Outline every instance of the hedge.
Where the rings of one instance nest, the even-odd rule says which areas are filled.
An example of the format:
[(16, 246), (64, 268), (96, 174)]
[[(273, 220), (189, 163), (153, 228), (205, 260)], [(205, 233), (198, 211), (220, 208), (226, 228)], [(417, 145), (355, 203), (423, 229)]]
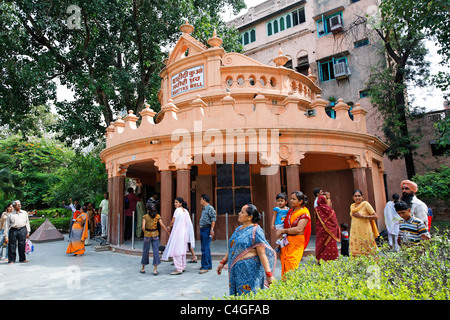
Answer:
[(54, 225), (56, 229), (63, 233), (67, 233), (69, 232), (71, 217), (69, 216), (70, 217), (60, 218), (46, 218), (30, 219), (30, 223), (31, 233), (32, 233), (40, 227), (45, 221), (47, 219)]
[(312, 257), (298, 268), (285, 274), (286, 278), (275, 282), (267, 289), (241, 296), (224, 296), (223, 299), (232, 300), (446, 300), (450, 299), (450, 249), (449, 232), (445, 231), (427, 241), (423, 241), (410, 247), (404, 247), (398, 252), (389, 252), (387, 245), (380, 247), (377, 255), (351, 258), (343, 257), (333, 261), (317, 263), (316, 259)]

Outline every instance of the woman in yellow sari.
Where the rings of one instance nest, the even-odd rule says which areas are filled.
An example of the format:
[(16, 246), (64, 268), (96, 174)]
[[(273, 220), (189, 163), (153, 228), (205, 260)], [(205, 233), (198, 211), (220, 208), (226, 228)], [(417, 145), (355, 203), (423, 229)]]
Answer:
[(353, 198), (354, 202), (350, 207), (351, 222), (350, 235), (350, 256), (366, 255), (376, 253), (377, 247), (375, 240), (379, 235), (379, 233), (375, 221), (378, 220), (377, 214), (369, 202), (363, 200), (363, 193), (359, 190), (355, 190), (353, 193)]
[(282, 245), (280, 258), (282, 267), (282, 278), (284, 274), (290, 270), (297, 269), (302, 258), (304, 250), (305, 250), (308, 244), (311, 233), (311, 220), (309, 211), (306, 205), (308, 201), (306, 195), (299, 191), (292, 192), (290, 200), (291, 208), (285, 218), (284, 223), (284, 228), (277, 230), (277, 238), (283, 234), (287, 234), (286, 240), (283, 247)]
[(72, 253), (76, 256), (84, 255), (85, 249), (85, 240), (88, 236), (88, 220), (89, 220), (86, 206), (82, 206), (78, 215), (74, 216), (72, 228), (70, 234), (70, 239), (68, 247), (66, 253)]

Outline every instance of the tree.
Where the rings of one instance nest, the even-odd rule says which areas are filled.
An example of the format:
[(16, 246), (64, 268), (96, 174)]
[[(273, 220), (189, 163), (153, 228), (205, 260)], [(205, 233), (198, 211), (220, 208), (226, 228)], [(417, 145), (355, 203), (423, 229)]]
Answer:
[(79, 141), (82, 147), (103, 136), (106, 128), (119, 112), (132, 110), (136, 113), (143, 109), (146, 99), (157, 112), (160, 106), (157, 98), (160, 82), (159, 73), (164, 66), (163, 62), (167, 55), (167, 48), (174, 44), (180, 34), (179, 27), (186, 17), (200, 35), (205, 30), (211, 32), (212, 26), (224, 32), (230, 40), (227, 50), (239, 49), (237, 30), (225, 28), (219, 14), (228, 5), (236, 13), (246, 6), (243, 0), (102, 0), (96, 1), (80, 0), (74, 5), (73, 1), (61, 0), (48, 1), (36, 0), (18, 0), (14, 1), (2, 1), (0, 5), (0, 65), (2, 65), (0, 77), (0, 125), (7, 124), (25, 130), (18, 119), (34, 105), (41, 105), (57, 98), (55, 80), (73, 90), (75, 100), (54, 103), (60, 119), (54, 129), (62, 132), (61, 139), (69, 143)]
[(438, 139), (437, 142), (440, 148), (446, 149), (445, 155), (448, 156), (450, 155), (450, 147), (449, 149), (450, 143), (450, 112), (446, 112), (444, 118), (436, 123), (434, 125), (436, 129), (436, 134)]
[(421, 199), (427, 200), (431, 203), (434, 203), (436, 199), (442, 200), (449, 204), (450, 200), (450, 168), (446, 166), (442, 166), (434, 171), (427, 172), (422, 175), (415, 175), (413, 179), (418, 185), (418, 189), (417, 196)]
[(66, 165), (70, 151), (62, 147), (58, 144), (41, 138), (36, 138), (24, 139), (23, 137), (16, 135), (0, 141), (0, 181), (3, 192), (3, 202), (19, 199), (22, 201), (24, 207), (42, 207), (46, 205), (44, 199), (45, 195), (58, 178), (55, 172), (58, 168)]
[[(408, 0), (384, 0), (380, 2), (380, 19), (372, 21), (371, 26), (382, 42), (387, 59), (387, 64), (373, 73), (368, 84), (372, 103), (378, 108), (384, 119), (383, 130), (389, 146), (386, 153), (390, 159), (404, 158), (408, 177), (411, 179), (415, 173), (413, 157), (414, 151), (417, 147), (415, 141), (418, 137), (408, 129), (407, 119), (415, 113), (407, 101), (406, 85), (409, 80), (417, 86), (424, 86), (430, 82), (429, 65), (425, 58), (427, 51), (423, 44), (424, 40), (433, 36), (437, 38), (442, 48), (448, 49), (450, 44), (448, 27), (449, 17), (448, 10), (450, 1)], [(450, 56), (447, 50), (447, 63)]]
[(68, 161), (67, 166), (63, 166), (57, 169), (55, 173), (57, 180), (51, 185), (46, 194), (44, 200), (47, 203), (54, 206), (58, 206), (62, 201), (66, 201), (70, 198), (80, 200), (80, 202), (91, 201), (98, 206), (104, 194), (107, 190), (107, 175), (105, 165), (100, 161), (99, 153), (105, 146), (100, 144), (93, 151), (86, 153), (78, 152), (72, 153)]

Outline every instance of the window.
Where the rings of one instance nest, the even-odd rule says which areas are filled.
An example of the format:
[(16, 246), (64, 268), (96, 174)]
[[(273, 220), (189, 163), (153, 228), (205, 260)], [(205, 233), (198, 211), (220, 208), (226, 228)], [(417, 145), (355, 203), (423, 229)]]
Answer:
[(302, 56), (298, 58), (297, 62), (297, 66), (294, 68), (298, 71), (297, 72), (301, 73), (306, 76), (308, 76), (309, 66), (310, 68), (308, 57), (308, 55), (304, 56)]
[[(343, 25), (343, 17), (342, 12), (338, 12), (329, 16), (322, 16), (322, 19), (318, 20), (317, 23), (317, 27), (318, 37), (320, 37), (331, 33), (331, 25), (330, 20), (334, 17), (340, 15), (340, 20), (342, 23)], [(325, 20), (325, 24), (324, 22)]]
[(274, 33), (278, 33), (279, 29), (278, 31), (278, 20), (277, 20), (273, 21), (273, 23)]
[(216, 178), (217, 212), (219, 214), (238, 214), (243, 206), (248, 203), (252, 203), (250, 173), (250, 167), (248, 163), (243, 164), (217, 164), (216, 166), (217, 180)]
[(370, 97), (369, 96), (369, 90), (361, 90), (359, 93), (361, 99), (364, 98)]
[(270, 36), (274, 34), (285, 30), (298, 25), (302, 23), (306, 22), (305, 11), (304, 6), (302, 8), (289, 12), (272, 20), (267, 23), (267, 35)]
[(249, 42), (249, 34), (247, 31), (244, 35), (244, 45), (247, 45)]
[(327, 106), (325, 109), (326, 113), (330, 118), (335, 119), (336, 117), (336, 112), (333, 108), (332, 106)]
[(319, 72), (320, 80), (323, 82), (335, 79), (334, 70), (333, 65), (339, 63), (343, 62), (347, 63), (347, 59), (346, 57), (342, 57), (342, 58), (335, 59), (333, 58), (332, 60), (324, 62), (320, 62), (318, 63), (319, 67)]
[(444, 147), (437, 144), (435, 140), (431, 140), (433, 141), (430, 141), (430, 144), (432, 156), (442, 156), (446, 154), (446, 153), (450, 151), (450, 145), (448, 144)]
[(255, 29), (250, 29), (252, 30), (248, 30), (240, 34), (240, 40), (243, 46), (248, 44), (256, 41), (256, 33)]
[(300, 8), (300, 9), (293, 11), (291, 14), (293, 18), (293, 25), (295, 26), (299, 24), (304, 23), (306, 20), (305, 16), (305, 12), (304, 8)]
[(358, 48), (365, 46), (369, 44), (369, 40), (367, 38), (365, 39), (364, 39), (354, 42), (354, 47), (355, 49)]
[(287, 61), (284, 66), (286, 68), (293, 69), (292, 60), (293, 59), (291, 59)]
[(286, 28), (290, 28), (292, 26), (291, 23), (291, 17), (292, 16), (288, 15), (286, 17)]
[(255, 42), (256, 40), (256, 33), (255, 29), (252, 29), (250, 32), (250, 42)]

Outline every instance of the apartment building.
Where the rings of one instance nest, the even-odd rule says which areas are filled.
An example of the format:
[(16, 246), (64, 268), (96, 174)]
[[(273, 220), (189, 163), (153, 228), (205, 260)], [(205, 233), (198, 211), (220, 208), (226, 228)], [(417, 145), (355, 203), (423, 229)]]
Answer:
[[(248, 9), (247, 13), (228, 22), (229, 25), (234, 25), (240, 32), (245, 55), (264, 64), (274, 65), (273, 59), (281, 47), (282, 54), (290, 58), (284, 67), (293, 69), (306, 75), (310, 72), (317, 77), (316, 83), (322, 90), (321, 97), (330, 102), (326, 113), (332, 118), (336, 117), (333, 108), (335, 101), (341, 98), (352, 107), (358, 102), (368, 112), (367, 117), (368, 132), (382, 138), (382, 120), (379, 114), (371, 104), (365, 84), (369, 77), (372, 66), (386, 60), (381, 50), (382, 46), (371, 26), (376, 21), (378, 10), (378, 0), (269, 0)], [(386, 194), (388, 200), (393, 193), (400, 192), (399, 183), (407, 176), (403, 160), (391, 161), (384, 157)]]

